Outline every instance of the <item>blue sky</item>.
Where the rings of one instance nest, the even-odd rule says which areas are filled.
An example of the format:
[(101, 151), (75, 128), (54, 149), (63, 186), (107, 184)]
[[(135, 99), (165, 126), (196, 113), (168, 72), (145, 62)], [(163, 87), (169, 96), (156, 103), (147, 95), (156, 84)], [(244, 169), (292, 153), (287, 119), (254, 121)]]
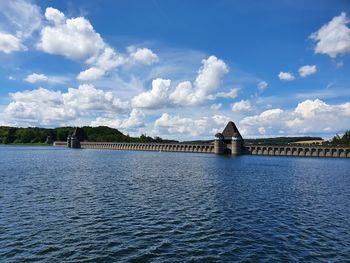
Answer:
[(296, 135), (317, 135), (329, 138), (350, 128), (350, 32), (349, 25), (350, 3), (346, 1), (280, 1), (156, 1), (81, 1), (16, 0), (0, 2), (0, 125), (52, 127), (70, 125), (107, 125), (133, 135), (145, 134), (180, 139), (210, 138), (230, 120), (235, 122), (245, 137), (262, 137)]

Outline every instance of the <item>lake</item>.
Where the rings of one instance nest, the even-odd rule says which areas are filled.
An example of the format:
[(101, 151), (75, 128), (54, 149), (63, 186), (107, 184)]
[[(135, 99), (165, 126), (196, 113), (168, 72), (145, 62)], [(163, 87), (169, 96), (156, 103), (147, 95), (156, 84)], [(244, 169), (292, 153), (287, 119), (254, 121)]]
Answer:
[(49, 147), (0, 146), (0, 262), (277, 262), (339, 262), (350, 261), (350, 159), (253, 156), (230, 157), (211, 154), (99, 150), (79, 150)]

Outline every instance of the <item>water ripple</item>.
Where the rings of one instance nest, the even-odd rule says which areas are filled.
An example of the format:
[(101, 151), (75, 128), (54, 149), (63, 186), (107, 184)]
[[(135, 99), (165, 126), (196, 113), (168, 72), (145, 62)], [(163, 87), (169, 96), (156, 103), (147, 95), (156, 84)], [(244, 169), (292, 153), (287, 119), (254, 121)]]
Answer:
[(6, 147), (0, 145), (0, 262), (258, 262), (343, 262), (350, 261), (350, 207), (349, 203), (350, 191), (349, 160), (331, 159), (245, 156), (238, 158), (217, 157), (213, 155), (91, 150), (73, 150), (54, 148)]

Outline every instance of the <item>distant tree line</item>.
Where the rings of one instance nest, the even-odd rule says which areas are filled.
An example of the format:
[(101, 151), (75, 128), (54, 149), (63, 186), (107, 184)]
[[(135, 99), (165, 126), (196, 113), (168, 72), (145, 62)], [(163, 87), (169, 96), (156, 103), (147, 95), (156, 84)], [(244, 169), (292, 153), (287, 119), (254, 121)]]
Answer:
[[(45, 143), (48, 136), (50, 136), (53, 141), (66, 141), (68, 136), (72, 134), (75, 129), (74, 127), (44, 128), (39, 128), (33, 127), (23, 128), (0, 126), (0, 143), (6, 144), (17, 143)], [(101, 142), (134, 142), (157, 143), (176, 143), (179, 141), (171, 140), (165, 140), (159, 137), (155, 137), (153, 138), (144, 134), (139, 137), (132, 137), (127, 134), (124, 134), (117, 129), (110, 128), (105, 126), (93, 127), (85, 126), (80, 129), (81, 133), (79, 137), (82, 141)], [(313, 140), (323, 140), (319, 137), (307, 137), (284, 137), (268, 138), (246, 139), (244, 140), (246, 145), (254, 145), (258, 144), (265, 145), (286, 145), (293, 142)], [(327, 144), (335, 146), (350, 146), (350, 129), (341, 136), (337, 135)], [(214, 141), (212, 140), (203, 141), (188, 141), (183, 143), (201, 144), (206, 143), (211, 143)]]
[[(51, 128), (37, 128), (35, 127), (21, 128), (2, 126), (0, 126), (0, 143), (6, 144), (17, 143), (45, 143), (48, 136), (50, 136), (53, 141), (66, 141), (68, 135), (70, 135), (74, 132), (75, 128), (73, 127), (62, 127), (50, 129)], [(176, 142), (172, 140), (165, 140), (159, 137), (152, 138), (143, 133), (140, 137), (132, 137), (127, 134), (126, 135), (119, 131), (119, 130), (103, 126), (93, 127), (86, 126), (79, 129), (82, 131), (80, 135), (84, 141), (99, 142), (152, 142), (157, 143)]]
[(343, 136), (338, 135), (338, 134), (332, 139), (331, 144), (335, 146), (350, 146), (350, 130), (349, 130), (345, 132)]
[(304, 137), (283, 137), (267, 138), (247, 139), (244, 140), (246, 145), (250, 145), (248, 144), (254, 145), (258, 144), (265, 145), (288, 145), (286, 144), (302, 141), (307, 141), (322, 140), (322, 138), (320, 137), (314, 137), (306, 136)]

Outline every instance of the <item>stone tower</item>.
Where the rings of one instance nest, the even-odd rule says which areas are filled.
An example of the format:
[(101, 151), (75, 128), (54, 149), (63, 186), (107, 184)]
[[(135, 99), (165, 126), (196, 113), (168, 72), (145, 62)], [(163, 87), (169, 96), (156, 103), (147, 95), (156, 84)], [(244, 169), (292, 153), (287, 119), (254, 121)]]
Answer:
[(80, 142), (85, 140), (86, 136), (84, 130), (78, 127), (74, 130), (73, 134), (68, 136), (67, 139), (67, 146), (70, 148), (80, 148)]
[(214, 142), (214, 153), (217, 154), (224, 154), (225, 148), (226, 147), (224, 142), (224, 138), (222, 134), (221, 133), (217, 133), (215, 136), (216, 138)]
[(244, 142), (242, 137), (235, 124), (231, 121), (230, 120), (224, 129), (222, 133), (219, 133), (215, 135), (216, 139), (214, 143), (214, 152), (217, 154), (226, 154), (230, 153), (233, 155), (241, 155), (243, 152), (243, 144)]

